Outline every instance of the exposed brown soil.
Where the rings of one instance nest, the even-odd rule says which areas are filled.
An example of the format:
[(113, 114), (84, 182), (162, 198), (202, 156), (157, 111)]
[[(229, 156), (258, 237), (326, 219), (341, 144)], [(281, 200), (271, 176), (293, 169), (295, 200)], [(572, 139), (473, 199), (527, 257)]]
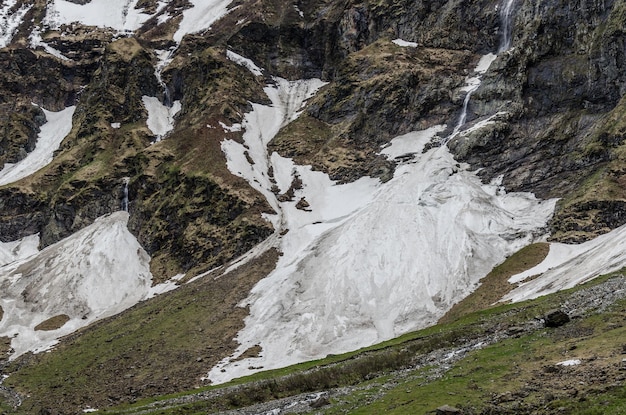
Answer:
[(70, 320), (70, 316), (64, 314), (62, 315), (58, 315), (50, 318), (38, 324), (35, 328), (36, 331), (50, 331), (58, 329), (62, 327), (66, 323)]

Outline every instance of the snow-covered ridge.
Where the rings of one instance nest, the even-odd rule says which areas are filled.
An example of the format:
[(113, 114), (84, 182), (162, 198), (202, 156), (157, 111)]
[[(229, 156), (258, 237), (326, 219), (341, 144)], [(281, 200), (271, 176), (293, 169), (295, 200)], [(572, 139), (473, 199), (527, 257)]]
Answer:
[[(292, 82), (278, 80), (265, 90), (272, 102), (271, 106), (255, 104), (244, 120), (244, 145), (226, 139), (222, 145), (231, 171), (243, 178), (265, 195), (278, 214), (270, 219), (278, 231), (289, 230), (278, 241), (283, 254), (273, 272), (256, 285), (243, 305), (251, 308), (245, 327), (237, 336), (240, 346), (233, 356), (237, 357), (250, 347), (260, 343), (263, 350), (260, 357), (235, 361), (227, 358), (210, 371), (208, 378), (217, 384), (253, 372), (252, 367), (275, 368), (369, 345), (433, 323), (455, 303), (468, 294), (482, 277), (509, 255), (537, 238), (554, 211), (555, 200), (542, 201), (527, 193), (505, 193), (498, 184), (484, 185), (476, 175), (457, 163), (445, 146), (433, 149), (398, 167), (392, 180), (384, 184), (370, 178), (363, 178), (353, 183), (338, 185), (321, 172), (315, 172), (308, 166), (299, 166), (275, 153), (267, 154), (267, 144), (282, 126), (296, 117), (303, 103), (320, 85), (318, 80)], [(445, 128), (440, 126), (426, 131), (411, 133), (397, 138), (382, 152), (392, 158), (408, 154), (420, 154), (426, 143)], [(270, 189), (274, 184), (283, 194), (297, 177), (303, 182), (292, 201), (279, 201)]]
[[(6, 336), (12, 339), (11, 343), (14, 353), (10, 358), (15, 358), (28, 351), (42, 351), (54, 345), (59, 338), (102, 318), (116, 314), (155, 294), (175, 288), (172, 282), (152, 287), (152, 276), (149, 270), (150, 258), (127, 228), (128, 213), (120, 211), (98, 219), (91, 225), (65, 239), (37, 253), (33, 245), (39, 239), (35, 236), (16, 243), (0, 245), (0, 253), (7, 249), (12, 249), (14, 261), (0, 266), (0, 305), (5, 313), (0, 323), (0, 337)], [(37, 325), (50, 318), (66, 314), (70, 319), (60, 329), (48, 331), (34, 330)], [(20, 246), (24, 249), (21, 255), (14, 250)]]
[(72, 118), (76, 107), (72, 106), (58, 112), (53, 112), (42, 109), (46, 117), (47, 122), (41, 126), (35, 149), (22, 160), (14, 164), (6, 163), (4, 167), (0, 172), (0, 185), (8, 184), (29, 176), (44, 167), (52, 161), (54, 152), (58, 149), (64, 138), (68, 135), (72, 128)]

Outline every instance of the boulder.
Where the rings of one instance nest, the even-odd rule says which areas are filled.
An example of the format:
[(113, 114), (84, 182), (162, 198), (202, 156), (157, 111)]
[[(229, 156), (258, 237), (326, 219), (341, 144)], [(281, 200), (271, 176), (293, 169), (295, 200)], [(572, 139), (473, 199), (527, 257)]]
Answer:
[(436, 409), (436, 414), (439, 415), (455, 415), (462, 414), (462, 411), (459, 409), (448, 405), (444, 405)]
[(544, 323), (545, 327), (559, 327), (569, 322), (570, 318), (567, 313), (566, 313), (561, 310), (554, 310), (547, 313), (544, 318)]

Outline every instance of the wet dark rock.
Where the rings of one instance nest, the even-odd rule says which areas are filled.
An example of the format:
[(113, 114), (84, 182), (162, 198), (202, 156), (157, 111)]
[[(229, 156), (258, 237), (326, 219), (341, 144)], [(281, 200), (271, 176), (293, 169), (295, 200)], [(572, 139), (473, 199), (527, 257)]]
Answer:
[(330, 400), (328, 395), (324, 394), (312, 402), (310, 403), (310, 407), (315, 409), (322, 408), (322, 407), (330, 405)]
[(461, 410), (455, 407), (448, 405), (444, 405), (436, 409), (435, 413), (437, 414), (435, 415), (457, 415), (462, 414)]
[(544, 318), (544, 323), (545, 327), (551, 327), (553, 328), (562, 326), (569, 322), (570, 318), (567, 313), (560, 310), (554, 310), (547, 313)]

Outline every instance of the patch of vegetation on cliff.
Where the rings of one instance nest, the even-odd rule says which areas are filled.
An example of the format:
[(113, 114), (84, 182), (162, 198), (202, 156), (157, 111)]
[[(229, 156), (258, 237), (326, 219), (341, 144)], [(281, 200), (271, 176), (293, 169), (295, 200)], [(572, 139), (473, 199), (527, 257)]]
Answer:
[(616, 228), (626, 223), (626, 170), (623, 166), (626, 158), (626, 99), (622, 99), (614, 109), (602, 117), (594, 126), (584, 141), (585, 145), (579, 156), (581, 163), (587, 163), (587, 159), (591, 158), (604, 160), (566, 197), (559, 202), (552, 225), (554, 230), (552, 239), (567, 242), (578, 242), (587, 240)]
[(135, 212), (131, 229), (137, 229), (139, 240), (149, 253), (154, 253), (150, 267), (158, 281), (164, 277), (171, 277), (180, 272), (188, 272), (194, 275), (220, 265), (241, 255), (263, 240), (273, 232), (271, 225), (260, 217), (265, 204), (260, 202), (255, 206), (245, 202), (227, 189), (221, 187), (205, 176), (183, 174), (177, 169), (171, 167), (154, 181), (149, 178), (137, 178), (135, 199), (132, 208)]
[(27, 154), (35, 148), (35, 144), (39, 128), (45, 121), (45, 116), (39, 107), (32, 105), (19, 107), (12, 111), (7, 111), (6, 116), (0, 116), (0, 168), (1, 170), (5, 163), (15, 163), (24, 158)]
[(395, 137), (410, 131), (425, 129), (437, 124), (445, 124), (453, 115), (457, 109), (451, 98), (450, 91), (462, 85), (464, 78), (461, 74), (463, 69), (470, 67), (475, 56), (466, 51), (460, 51), (426, 48), (407, 48), (398, 46), (387, 40), (379, 40), (351, 54), (339, 65), (333, 81), (311, 99), (303, 116), (281, 131), (271, 144), (271, 148), (288, 157), (295, 157), (299, 163), (308, 164), (329, 174), (332, 179), (344, 182), (353, 181), (365, 175), (388, 180), (392, 175), (393, 167), (385, 158), (378, 155), (382, 146)]

